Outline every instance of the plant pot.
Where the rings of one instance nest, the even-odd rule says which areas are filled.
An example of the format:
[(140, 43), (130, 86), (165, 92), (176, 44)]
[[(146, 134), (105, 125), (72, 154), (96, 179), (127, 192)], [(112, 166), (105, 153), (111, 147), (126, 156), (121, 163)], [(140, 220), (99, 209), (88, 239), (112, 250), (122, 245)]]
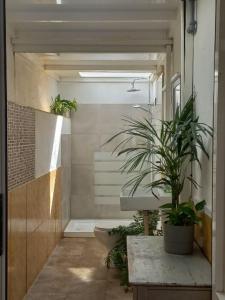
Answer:
[(164, 223), (164, 243), (165, 251), (172, 254), (182, 255), (187, 254), (191, 254), (193, 251), (194, 231), (194, 225), (186, 226), (177, 226)]
[(70, 118), (70, 112), (68, 111), (64, 113), (63, 116), (67, 118)]

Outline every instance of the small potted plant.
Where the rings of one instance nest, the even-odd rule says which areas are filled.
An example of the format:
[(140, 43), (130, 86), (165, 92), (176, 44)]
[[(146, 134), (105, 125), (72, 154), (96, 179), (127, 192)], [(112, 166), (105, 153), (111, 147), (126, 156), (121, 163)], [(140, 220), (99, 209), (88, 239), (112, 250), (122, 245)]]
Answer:
[(50, 107), (52, 113), (59, 115), (64, 115), (64, 116), (72, 111), (77, 111), (77, 101), (74, 99), (72, 100), (62, 99), (59, 93), (53, 100), (52, 98), (52, 103)]
[(199, 216), (199, 212), (203, 210), (206, 203), (205, 200), (201, 201), (196, 204), (190, 200), (191, 201), (180, 203), (176, 207), (171, 203), (166, 204), (161, 206), (161, 208), (166, 217), (166, 220), (164, 224), (164, 239), (165, 249), (168, 253), (177, 254), (191, 254), (193, 250), (194, 229), (194, 225), (202, 221)]
[[(196, 188), (200, 187), (191, 174), (190, 164), (195, 162), (201, 167), (200, 155), (201, 151), (208, 159), (209, 157), (204, 142), (203, 137), (213, 137), (213, 129), (209, 126), (200, 122), (199, 117), (195, 115), (194, 109), (195, 97), (190, 97), (181, 111), (177, 110), (174, 119), (170, 121), (162, 120), (158, 129), (150, 121), (150, 117), (143, 120), (137, 120), (130, 118), (124, 119), (127, 125), (125, 129), (121, 131), (108, 140), (107, 144), (120, 135), (125, 136), (123, 141), (116, 147), (117, 155), (125, 155), (125, 161), (120, 171), (130, 174), (136, 174), (124, 185), (131, 188), (130, 192), (132, 196), (142, 183), (152, 176), (153, 180), (144, 185), (145, 189), (150, 189), (157, 199), (157, 194), (154, 189), (169, 189), (171, 192), (172, 202), (163, 206), (162, 209), (167, 217), (164, 228), (165, 249), (171, 253), (180, 254), (189, 253), (192, 251), (193, 239), (193, 225), (199, 221), (197, 214), (199, 210), (204, 208), (205, 202), (201, 202), (195, 205), (189, 201), (180, 203), (180, 196), (186, 182), (188, 181)], [(172, 240), (176, 242), (173, 247), (168, 245)], [(183, 246), (179, 247), (182, 242)]]

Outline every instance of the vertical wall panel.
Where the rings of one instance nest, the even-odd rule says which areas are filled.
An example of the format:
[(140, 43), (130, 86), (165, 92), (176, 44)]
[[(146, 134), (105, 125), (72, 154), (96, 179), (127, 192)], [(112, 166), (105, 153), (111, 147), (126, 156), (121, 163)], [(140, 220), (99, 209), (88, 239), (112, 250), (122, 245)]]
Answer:
[(41, 270), (46, 261), (62, 235), (62, 218), (61, 209), (62, 187), (61, 168), (60, 168), (16, 188), (9, 192), (9, 230), (8, 234), (9, 240), (8, 244), (9, 250), (9, 267), (8, 271), (9, 293), (9, 300), (22, 300), (28, 290)]
[(9, 300), (18, 300), (22, 299), (26, 292), (26, 184), (20, 187), (15, 189), (9, 193), (8, 200), (9, 205), (8, 208), (9, 223), (8, 242), (8, 284)]

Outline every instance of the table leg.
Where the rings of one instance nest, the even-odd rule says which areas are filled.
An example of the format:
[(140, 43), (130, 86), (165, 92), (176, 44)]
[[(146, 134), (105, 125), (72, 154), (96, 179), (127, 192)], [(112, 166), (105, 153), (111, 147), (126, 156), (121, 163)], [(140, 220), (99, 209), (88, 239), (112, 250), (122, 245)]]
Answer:
[(144, 223), (144, 235), (148, 236), (149, 234), (149, 211), (145, 210), (143, 211)]

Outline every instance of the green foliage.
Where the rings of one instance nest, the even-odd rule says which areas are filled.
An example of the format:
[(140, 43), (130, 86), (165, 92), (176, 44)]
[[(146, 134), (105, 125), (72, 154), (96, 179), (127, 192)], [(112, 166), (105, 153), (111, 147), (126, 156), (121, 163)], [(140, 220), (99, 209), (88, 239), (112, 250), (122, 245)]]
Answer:
[[(118, 235), (119, 239), (115, 246), (108, 254), (106, 258), (106, 264), (108, 269), (112, 263), (120, 272), (121, 285), (128, 286), (128, 277), (127, 254), (127, 247), (126, 240), (128, 235), (140, 235), (144, 233), (144, 225), (143, 216), (139, 215), (133, 217), (134, 221), (128, 226), (119, 226), (113, 229), (108, 233), (111, 235)], [(159, 218), (158, 211), (149, 212), (149, 225), (150, 235), (156, 234), (156, 230), (157, 222)]]
[(200, 218), (197, 213), (204, 209), (206, 202), (204, 199), (203, 201), (199, 202), (195, 205), (193, 201), (184, 202), (180, 204), (176, 207), (171, 203), (165, 204), (160, 207), (163, 211), (167, 218), (167, 223), (172, 225), (179, 226), (185, 226), (197, 224), (202, 220)]
[(175, 207), (179, 204), (179, 196), (183, 189), (186, 179), (197, 189), (199, 185), (189, 172), (189, 164), (196, 161), (201, 168), (200, 157), (200, 152), (209, 157), (203, 141), (204, 137), (213, 136), (213, 129), (207, 125), (200, 122), (199, 117), (195, 115), (194, 108), (195, 98), (191, 97), (187, 102), (180, 113), (178, 109), (175, 116), (172, 121), (160, 121), (160, 126), (159, 130), (150, 122), (150, 118), (146, 118), (142, 121), (131, 118), (125, 118), (126, 129), (121, 131), (108, 140), (107, 144), (120, 135), (125, 136), (122, 142), (115, 148), (114, 152), (118, 152), (118, 156), (125, 155), (126, 159), (120, 171), (130, 174), (135, 171), (136, 175), (127, 182), (124, 187), (131, 187), (131, 194), (133, 195), (144, 179), (150, 175), (157, 176), (157, 180), (147, 183), (144, 188), (150, 189), (157, 198), (154, 189), (157, 188), (163, 189), (165, 188), (170, 189), (172, 194), (172, 202)]
[(62, 115), (67, 112), (73, 111), (77, 111), (77, 102), (74, 98), (74, 100), (61, 99), (61, 97), (59, 93), (55, 98), (56, 99), (52, 99), (52, 103), (50, 107), (51, 108), (51, 112), (58, 115)]

